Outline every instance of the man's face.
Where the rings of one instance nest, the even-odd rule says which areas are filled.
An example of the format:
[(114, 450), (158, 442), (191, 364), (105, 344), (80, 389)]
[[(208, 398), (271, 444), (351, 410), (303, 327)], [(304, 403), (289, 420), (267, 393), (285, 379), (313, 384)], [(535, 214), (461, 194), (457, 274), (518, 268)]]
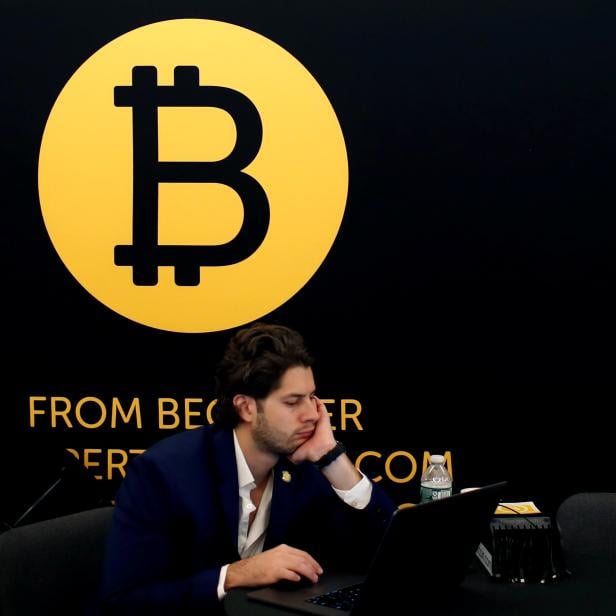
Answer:
[(258, 412), (253, 430), (254, 441), (258, 448), (264, 451), (281, 455), (290, 455), (312, 436), (318, 416), (316, 402), (314, 398), (315, 388), (313, 373), (311, 368), (297, 366), (287, 370), (282, 377), (279, 388), (273, 391), (265, 398), (257, 401)]

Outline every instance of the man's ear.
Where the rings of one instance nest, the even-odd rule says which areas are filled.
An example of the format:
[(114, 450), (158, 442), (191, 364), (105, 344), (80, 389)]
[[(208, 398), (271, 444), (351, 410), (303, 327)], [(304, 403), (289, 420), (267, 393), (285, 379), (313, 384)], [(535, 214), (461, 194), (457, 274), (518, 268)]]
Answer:
[(256, 412), (256, 402), (253, 397), (242, 394), (238, 394), (233, 397), (233, 404), (239, 416), (242, 421), (250, 423), (253, 419)]

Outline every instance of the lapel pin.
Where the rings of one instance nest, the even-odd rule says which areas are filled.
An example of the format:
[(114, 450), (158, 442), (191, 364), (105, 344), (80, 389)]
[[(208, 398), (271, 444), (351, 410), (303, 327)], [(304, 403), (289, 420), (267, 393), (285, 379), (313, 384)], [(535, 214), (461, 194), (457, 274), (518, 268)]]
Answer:
[(283, 470), (282, 473), (282, 481), (283, 481), (287, 483), (291, 482), (291, 475), (289, 471), (285, 470)]

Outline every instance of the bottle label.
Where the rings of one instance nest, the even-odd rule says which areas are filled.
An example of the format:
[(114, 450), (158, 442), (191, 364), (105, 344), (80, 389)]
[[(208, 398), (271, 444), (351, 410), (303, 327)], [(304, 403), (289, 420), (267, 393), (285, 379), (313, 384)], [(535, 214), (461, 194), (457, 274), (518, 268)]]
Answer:
[(422, 486), (420, 488), (420, 502), (425, 502), (433, 500), (437, 500), (448, 497), (452, 495), (452, 487), (438, 488)]

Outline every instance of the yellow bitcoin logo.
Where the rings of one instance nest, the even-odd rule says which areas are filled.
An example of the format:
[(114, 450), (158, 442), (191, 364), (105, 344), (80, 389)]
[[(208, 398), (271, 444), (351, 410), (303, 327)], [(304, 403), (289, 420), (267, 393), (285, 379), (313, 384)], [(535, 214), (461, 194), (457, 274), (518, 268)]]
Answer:
[(228, 23), (198, 19), (180, 19), (156, 23), (128, 32), (97, 51), (71, 77), (54, 104), (45, 127), (39, 158), (39, 194), (44, 221), (55, 249), (70, 272), (89, 293), (111, 309), (132, 320), (156, 328), (181, 332), (205, 332), (227, 329), (257, 319), (277, 308), (301, 289), (321, 265), (336, 238), (345, 209), (348, 184), (348, 165), (343, 135), (331, 103), (312, 75), (286, 50), (255, 32)]

